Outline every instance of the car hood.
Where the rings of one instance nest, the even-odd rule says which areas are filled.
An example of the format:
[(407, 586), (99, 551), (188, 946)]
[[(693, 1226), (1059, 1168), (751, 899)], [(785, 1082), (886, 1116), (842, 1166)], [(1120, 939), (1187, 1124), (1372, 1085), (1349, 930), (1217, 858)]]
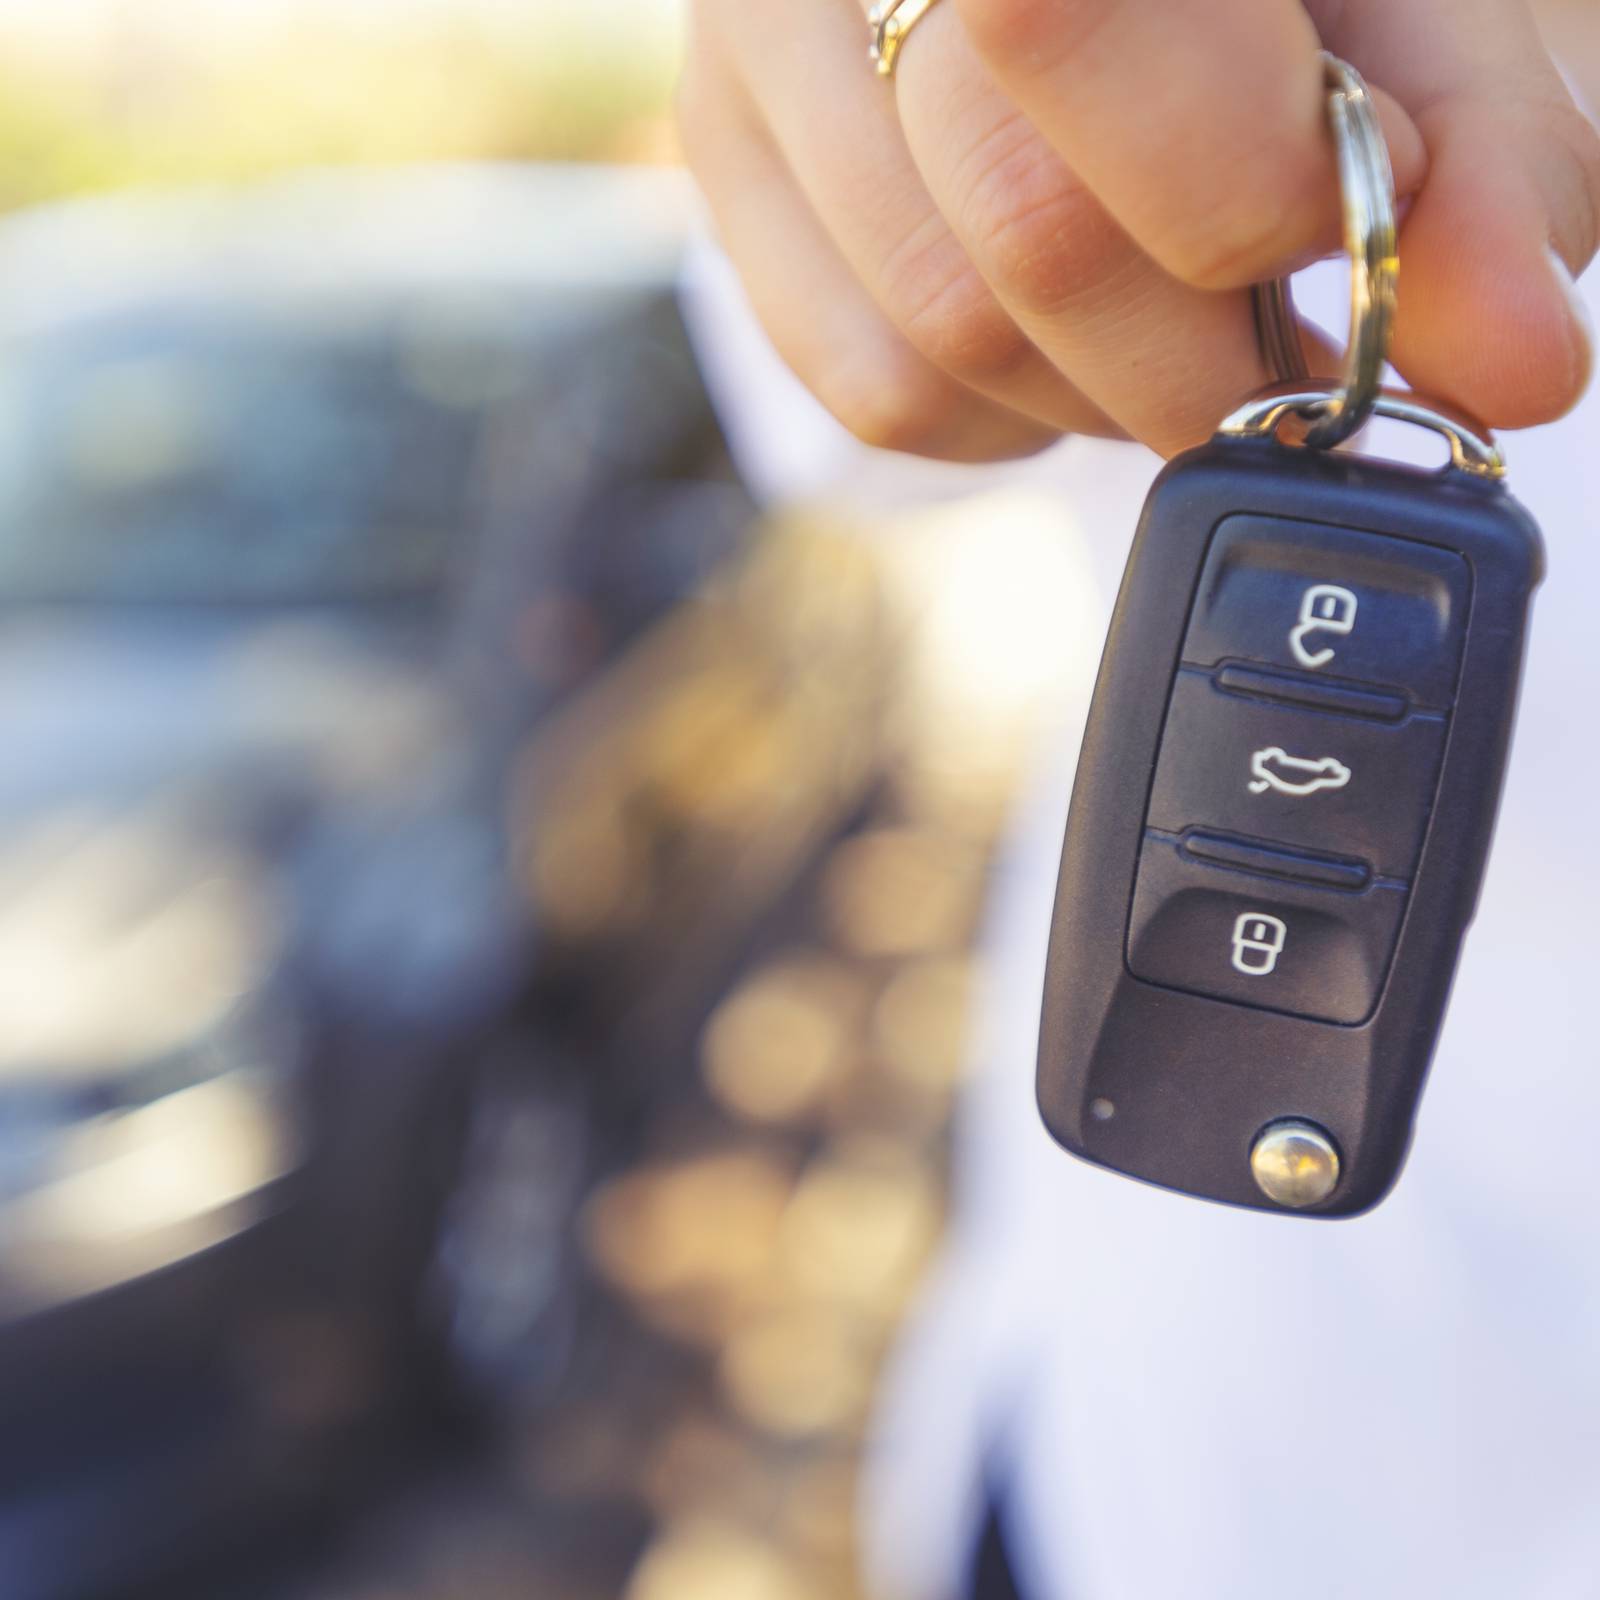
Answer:
[(131, 617), (43, 612), (0, 618), (0, 779), (0, 829), (47, 810), (139, 806), (180, 793), (227, 807), (373, 795), (400, 783), (411, 784), (450, 751), (452, 719), (425, 628), (404, 622), (353, 624), (342, 618), (279, 616), (264, 618), (159, 612)]
[[(368, 1026), (453, 1029), (495, 1003), (514, 984), (523, 947), (523, 914), (504, 864), (503, 822), (490, 733), (448, 672), (436, 632), (413, 619), (355, 623), (341, 617), (226, 618), (177, 614), (109, 618), (31, 616), (0, 621), (0, 886), (40, 880), (44, 906), (104, 899), (94, 885), (115, 879), (95, 853), (139, 866), (142, 900), (163, 907), (198, 876), (202, 909), (221, 926), (259, 926), (257, 910), (241, 918), (219, 900), (221, 885), (250, 881), (253, 906), (268, 903), (300, 980)], [(87, 915), (88, 927), (62, 938), (48, 915), (13, 918), (12, 941), (62, 980), (103, 966), (121, 981), (135, 967), (110, 963), (123, 944), (120, 909)], [(228, 940), (214, 930), (177, 943), (175, 961), (136, 980), (141, 990), (192, 996), (183, 949), (226, 950)], [(257, 955), (227, 981), (249, 991), (275, 962)], [(89, 1071), (104, 1057), (83, 1051), (76, 1030), (67, 1042)], [(47, 1022), (81, 1010), (53, 1005)]]

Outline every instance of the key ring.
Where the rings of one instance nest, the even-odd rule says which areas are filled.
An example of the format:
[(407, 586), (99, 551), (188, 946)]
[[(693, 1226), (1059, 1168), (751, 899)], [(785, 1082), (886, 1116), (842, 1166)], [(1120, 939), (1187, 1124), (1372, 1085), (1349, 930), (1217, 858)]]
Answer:
[(1491, 433), (1459, 411), (1416, 395), (1381, 388), (1395, 307), (1398, 272), (1398, 235), (1393, 176), (1375, 105), (1367, 85), (1355, 69), (1326, 51), (1322, 57), (1328, 93), (1328, 116), (1338, 159), (1345, 248), (1352, 262), (1350, 331), (1341, 378), (1333, 384), (1310, 378), (1288, 279), (1279, 279), (1254, 287), (1253, 302), (1257, 339), (1264, 361), (1279, 382), (1228, 416), (1220, 433), (1250, 436), (1273, 433), (1290, 413), (1309, 422), (1302, 444), (1326, 450), (1345, 441), (1375, 413), (1429, 428), (1449, 440), (1452, 466), (1479, 477), (1503, 477), (1505, 460)]
[[(1450, 448), (1450, 466), (1475, 477), (1497, 480), (1506, 476), (1505, 458), (1493, 435), (1458, 410), (1408, 392), (1381, 388), (1372, 403), (1371, 414), (1423, 427), (1443, 436)], [(1313, 415), (1333, 397), (1333, 387), (1314, 379), (1269, 386), (1225, 418), (1218, 428), (1219, 437), (1273, 437), (1290, 416)]]
[[(1356, 70), (1329, 53), (1322, 54), (1328, 97), (1328, 117), (1338, 160), (1345, 248), (1352, 262), (1350, 331), (1340, 383), (1308, 409), (1311, 424), (1304, 441), (1315, 448), (1330, 448), (1352, 435), (1371, 415), (1381, 384), (1395, 305), (1398, 270), (1398, 235), (1393, 175), (1372, 95)], [(1304, 383), (1308, 376), (1288, 281), (1283, 279), (1255, 288), (1254, 303), (1258, 340), (1268, 365), (1280, 381)]]

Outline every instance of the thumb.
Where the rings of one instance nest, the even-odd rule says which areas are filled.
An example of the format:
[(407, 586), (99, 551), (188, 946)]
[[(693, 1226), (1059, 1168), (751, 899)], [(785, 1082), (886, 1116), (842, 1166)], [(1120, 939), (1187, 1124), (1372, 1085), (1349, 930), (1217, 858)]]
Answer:
[(1593, 356), (1590, 332), (1573, 285), (1600, 243), (1600, 136), (1571, 100), (1523, 5), (1505, 0), (1423, 0), (1401, 7), (1388, 0), (1357, 0), (1344, 18), (1358, 27), (1356, 63), (1368, 53), (1376, 76), (1410, 112), (1429, 150), (1429, 172), (1402, 228), (1400, 294), (1392, 354), (1395, 364), (1415, 388), (1461, 405), (1493, 426), (1513, 429), (1550, 420), (1572, 407), (1587, 385)]
[(1496, 427), (1516, 428), (1550, 420), (1572, 407), (1587, 386), (1593, 356), (1591, 336), (1573, 281), (1595, 254), (1600, 213), (1600, 138), (1572, 104), (1518, 105), (1465, 99), (1439, 105), (1418, 120), (1432, 154), (1430, 174), (1401, 235), (1401, 297), (1393, 350), (1394, 361), (1415, 388), (1454, 400)]

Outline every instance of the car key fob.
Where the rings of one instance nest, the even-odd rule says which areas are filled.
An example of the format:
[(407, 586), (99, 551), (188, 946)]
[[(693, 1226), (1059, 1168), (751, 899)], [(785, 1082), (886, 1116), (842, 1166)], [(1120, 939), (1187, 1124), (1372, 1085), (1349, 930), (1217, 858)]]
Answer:
[[(1513, 721), (1530, 598), (1543, 570), (1539, 532), (1483, 459), (1469, 456), (1453, 432), (1454, 464), (1434, 473), (1280, 442), (1259, 405), (1253, 422), (1171, 462), (1146, 504), (1108, 638), (1083, 745), (1062, 859), (1043, 1011), (1037, 1097), (1052, 1135), (1076, 1155), (1174, 1190), (1246, 1207), (1339, 1217), (1371, 1208), (1396, 1180), (1485, 865)], [(1414, 422), (1422, 406), (1389, 407)]]

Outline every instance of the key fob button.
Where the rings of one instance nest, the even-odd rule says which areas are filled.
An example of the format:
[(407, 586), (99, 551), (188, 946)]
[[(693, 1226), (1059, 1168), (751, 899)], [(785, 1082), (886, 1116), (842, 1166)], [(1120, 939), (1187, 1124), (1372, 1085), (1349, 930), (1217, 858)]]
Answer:
[(1454, 696), (1471, 587), (1468, 565), (1455, 553), (1410, 541), (1273, 517), (1240, 514), (1226, 518), (1217, 528), (1202, 573), (1182, 656), (1188, 664), (1210, 667), (1232, 658), (1256, 661), (1291, 671), (1399, 687), (1419, 706), (1447, 710)]
[(1446, 726), (1443, 716), (1416, 713), (1398, 721), (1336, 715), (1281, 701), (1224, 692), (1212, 676), (1186, 668), (1177, 674), (1151, 792), (1149, 825), (1174, 834), (1195, 826), (1364, 859), (1378, 876), (1408, 879), (1417, 860), (1436, 786)]
[(1190, 857), (1177, 840), (1151, 834), (1141, 854), (1128, 937), (1128, 966), (1135, 976), (1160, 985), (1328, 1022), (1356, 1025), (1375, 1009), (1395, 944), (1406, 897), (1404, 887), (1376, 882), (1358, 894), (1239, 872)]

